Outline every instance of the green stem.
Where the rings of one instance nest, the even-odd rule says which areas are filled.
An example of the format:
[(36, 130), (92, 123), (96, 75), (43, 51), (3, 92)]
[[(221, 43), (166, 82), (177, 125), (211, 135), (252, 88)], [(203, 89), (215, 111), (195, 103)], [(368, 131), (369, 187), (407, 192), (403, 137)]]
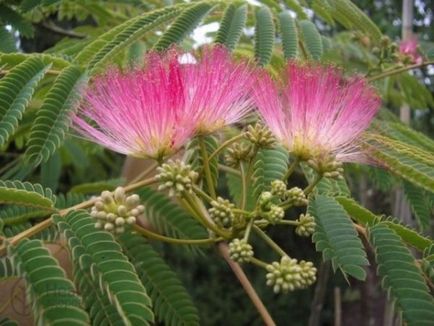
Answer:
[(321, 174), (317, 174), (315, 178), (312, 183), (310, 183), (304, 190), (304, 194), (305, 192), (306, 197), (312, 192), (314, 188), (321, 180), (323, 176)]
[(277, 223), (277, 224), (282, 225), (287, 225), (298, 226), (301, 224), (297, 221), (289, 220), (282, 220)]
[(266, 269), (268, 264), (265, 262), (261, 260), (254, 257), (251, 257), (249, 261), (249, 263), (251, 263), (259, 267)]
[(369, 78), (367, 78), (368, 82), (370, 82), (387, 77), (393, 75), (401, 73), (410, 70), (422, 67), (427, 65), (434, 64), (434, 60), (429, 60), (431, 61), (426, 61), (419, 64), (415, 64), (400, 68), (396, 69), (390, 69), (383, 72), (379, 74)]
[(253, 224), (253, 228), (256, 233), (275, 251), (280, 255), (283, 256), (287, 256), (287, 254), (281, 249), (279, 245), (278, 245), (263, 231), (257, 226)]
[(220, 153), (223, 150), (228, 146), (235, 142), (236, 141), (244, 137), (244, 133), (241, 133), (236, 136), (224, 142), (209, 156), (208, 160), (210, 160)]
[(212, 176), (210, 168), (208, 154), (205, 141), (203, 136), (199, 136), (198, 139), (201, 152), (202, 156), (203, 162), (204, 171), (208, 190), (212, 198), (216, 198), (216, 194), (214, 186), (214, 182)]
[(255, 212), (251, 212), (244, 210), (236, 208), (234, 208), (233, 211), (236, 215), (237, 214), (243, 215), (249, 217), (253, 217), (255, 214)]
[(242, 187), (242, 191), (241, 202), (240, 206), (242, 210), (244, 210), (246, 205), (247, 197), (247, 182), (245, 173), (244, 166), (242, 162), (240, 162), (240, 168)]
[(137, 232), (150, 239), (169, 243), (173, 244), (190, 245), (203, 245), (212, 244), (218, 242), (222, 240), (222, 238), (218, 238), (198, 239), (181, 239), (173, 238), (165, 236), (155, 233), (136, 224), (134, 224), (133, 229)]
[(243, 239), (247, 242), (249, 238), (252, 227), (254, 223), (254, 219), (251, 219), (247, 225), (245, 232), (244, 237)]
[(300, 161), (301, 160), (297, 157), (296, 157), (293, 162), (289, 165), (287, 172), (286, 171), (284, 178), (282, 179), (286, 182), (288, 179), (292, 174), (296, 168)]
[(218, 164), (218, 168), (223, 171), (226, 172), (231, 173), (231, 174), (239, 176), (240, 174), (240, 172), (239, 171), (235, 169), (222, 164)]
[(194, 192), (205, 200), (210, 203), (215, 200), (212, 197), (207, 194), (201, 189), (196, 185), (193, 185), (193, 188)]
[(212, 231), (216, 234), (226, 239), (229, 237), (229, 233), (222, 230), (204, 216), (203, 215), (201, 210), (196, 201), (194, 197), (189, 194), (185, 194), (184, 199), (188, 204), (188, 206), (192, 211), (193, 215), (197, 218), (199, 222), (205, 226), (207, 228)]

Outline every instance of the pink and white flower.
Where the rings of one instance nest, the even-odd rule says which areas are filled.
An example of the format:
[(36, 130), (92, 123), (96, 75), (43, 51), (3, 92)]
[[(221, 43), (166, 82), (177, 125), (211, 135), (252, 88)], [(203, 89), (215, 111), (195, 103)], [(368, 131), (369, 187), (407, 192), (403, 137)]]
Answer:
[(360, 136), (370, 124), (380, 106), (380, 99), (374, 90), (361, 78), (344, 79), (340, 71), (336, 68), (317, 65), (302, 65), (289, 61), (283, 83), (276, 83), (265, 73), (259, 76), (254, 91), (254, 97), (256, 105), (262, 118), (279, 141), (292, 153), (302, 159), (307, 160), (314, 157), (332, 156), (339, 162), (362, 161), (364, 157), (359, 145)]
[(191, 64), (185, 64), (183, 68), (183, 75), (185, 83), (186, 98), (189, 114), (193, 117), (192, 121), (198, 134), (206, 134), (211, 133), (225, 126), (238, 122), (248, 114), (252, 107), (252, 102), (250, 93), (254, 80), (251, 67), (246, 62), (235, 62), (231, 57), (229, 52), (223, 47), (219, 46), (209, 48), (205, 48), (197, 63)]
[(73, 119), (75, 128), (85, 137), (114, 151), (137, 157), (146, 157), (159, 159), (169, 156), (181, 148), (193, 135), (211, 133), (227, 125), (238, 122), (251, 110), (251, 98), (249, 94), (253, 81), (251, 69), (244, 63), (235, 63), (227, 50), (221, 47), (205, 48), (203, 55), (196, 62), (182, 62), (183, 54), (174, 48), (163, 55), (152, 53), (146, 55), (144, 68), (134, 69), (124, 73), (117, 69), (113, 69), (103, 75), (96, 78), (92, 86), (86, 93), (78, 114)]
[(423, 58), (420, 54), (418, 50), (418, 41), (416, 37), (411, 37), (407, 39), (400, 42), (399, 47), (399, 51), (400, 53), (409, 57), (413, 63), (419, 64), (423, 62)]
[[(186, 122), (186, 103), (181, 68), (175, 53), (169, 53), (164, 57), (153, 53), (146, 56), (145, 61), (145, 67), (124, 73), (116, 69), (112, 69), (104, 75), (97, 77), (92, 86), (85, 95), (84, 101), (79, 111), (80, 115), (74, 117), (75, 128), (83, 135), (91, 140), (117, 152), (137, 157), (160, 158), (173, 153), (183, 146), (192, 135), (194, 131), (192, 126)], [(87, 122), (83, 117), (88, 118), (92, 122)]]

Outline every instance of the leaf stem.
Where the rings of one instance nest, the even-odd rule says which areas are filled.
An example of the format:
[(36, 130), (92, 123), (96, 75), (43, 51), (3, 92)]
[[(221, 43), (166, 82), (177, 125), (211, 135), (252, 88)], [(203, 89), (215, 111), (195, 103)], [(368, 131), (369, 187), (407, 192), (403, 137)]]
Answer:
[(193, 185), (193, 189), (195, 193), (204, 199), (208, 202), (210, 203), (215, 200), (196, 185)]
[(385, 71), (377, 75), (371, 77), (366, 79), (368, 82), (372, 82), (386, 77), (404, 72), (410, 70), (418, 68), (420, 68), (427, 65), (434, 64), (434, 60), (429, 60), (431, 61), (427, 61), (417, 64), (415, 64), (396, 69), (393, 68)]
[(297, 221), (291, 220), (282, 220), (277, 223), (277, 224), (282, 225), (287, 225), (298, 226), (301, 224)]
[(312, 192), (315, 187), (321, 180), (323, 176), (321, 174), (317, 174), (314, 180), (303, 190), (306, 196), (306, 197)]
[(208, 154), (205, 141), (203, 136), (199, 136), (198, 139), (202, 157), (205, 176), (208, 189), (209, 193), (210, 194), (212, 198), (216, 198), (216, 196), (215, 187), (210, 168)]
[(249, 261), (251, 263), (259, 267), (266, 269), (268, 264), (265, 262), (261, 260), (254, 257), (251, 257)]
[(236, 136), (227, 140), (220, 145), (209, 157), (208, 160), (210, 160), (212, 159), (228, 146), (235, 142), (236, 141), (244, 137), (244, 133), (241, 133)]
[(240, 174), (240, 172), (239, 171), (235, 169), (222, 164), (218, 164), (218, 168), (223, 171), (229, 173), (239, 176)]
[(253, 228), (256, 233), (275, 251), (280, 255), (283, 256), (287, 256), (287, 254), (281, 249), (279, 245), (272, 240), (268, 235), (257, 226), (253, 224)]
[(190, 245), (203, 245), (212, 244), (216, 242), (218, 242), (222, 240), (222, 238), (195, 239), (181, 239), (169, 237), (159, 234), (153, 232), (134, 223), (133, 228), (136, 232), (137, 232), (150, 239), (169, 243), (173, 244)]
[(243, 211), (245, 209), (247, 198), (247, 182), (245, 173), (244, 166), (242, 162), (240, 162), (240, 168), (242, 187), (242, 193), (240, 207)]

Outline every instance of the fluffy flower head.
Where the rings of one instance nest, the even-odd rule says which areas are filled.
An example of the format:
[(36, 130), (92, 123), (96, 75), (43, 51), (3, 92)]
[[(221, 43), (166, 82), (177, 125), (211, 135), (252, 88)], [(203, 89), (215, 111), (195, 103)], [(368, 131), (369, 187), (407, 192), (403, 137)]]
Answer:
[[(139, 157), (161, 158), (174, 152), (184, 145), (193, 132), (192, 124), (187, 124), (186, 105), (184, 94), (184, 85), (182, 79), (181, 65), (175, 53), (168, 53), (165, 57), (152, 53), (145, 56), (145, 68), (135, 69), (124, 73), (119, 70), (113, 69), (96, 79), (86, 94), (78, 116), (74, 117), (75, 128), (87, 138), (114, 151), (128, 155)], [(87, 117), (91, 122), (86, 121), (83, 117)]]
[(211, 133), (223, 127), (237, 122), (243, 118), (250, 110), (252, 106), (250, 92), (254, 81), (252, 71), (248, 64), (244, 62), (236, 62), (231, 58), (230, 54), (224, 47), (218, 46), (205, 48), (201, 56), (196, 63), (185, 64), (183, 68), (183, 76), (185, 84), (187, 106), (191, 115), (195, 130), (199, 134), (204, 134)]
[(399, 47), (399, 52), (409, 57), (413, 63), (418, 63), (416, 64), (422, 63), (423, 59), (418, 50), (418, 42), (416, 38), (415, 37), (411, 37), (407, 39), (400, 42)]
[(303, 159), (309, 159), (313, 157), (332, 156), (339, 161), (360, 161), (363, 156), (359, 149), (358, 140), (363, 131), (367, 128), (380, 106), (380, 100), (374, 90), (368, 86), (364, 80), (360, 78), (344, 79), (339, 70), (335, 68), (316, 65), (300, 65), (294, 62), (289, 62), (286, 69), (285, 82), (281, 85), (273, 82), (267, 74), (259, 76), (254, 92), (255, 101), (262, 118), (279, 141), (291, 152)]

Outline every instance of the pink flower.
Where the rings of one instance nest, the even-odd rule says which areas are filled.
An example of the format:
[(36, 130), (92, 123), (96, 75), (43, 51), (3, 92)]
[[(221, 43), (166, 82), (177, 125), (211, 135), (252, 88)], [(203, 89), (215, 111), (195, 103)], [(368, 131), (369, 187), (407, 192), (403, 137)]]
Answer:
[(422, 63), (423, 59), (421, 55), (419, 54), (418, 49), (418, 43), (417, 38), (413, 37), (411, 37), (407, 39), (400, 42), (399, 49), (400, 53), (401, 53), (411, 58), (412, 63), (416, 63), (418, 64)]
[(211, 133), (223, 127), (240, 121), (251, 109), (252, 105), (250, 93), (251, 88), (254, 81), (251, 68), (245, 62), (237, 63), (232, 60), (228, 51), (219, 45), (211, 48), (205, 48), (201, 57), (196, 64), (186, 64), (183, 70), (185, 85), (187, 106), (189, 110), (189, 114), (193, 117), (192, 121), (198, 134), (204, 134)]
[(185, 123), (189, 119), (186, 107), (185, 92), (181, 69), (177, 54), (172, 51), (163, 57), (154, 53), (148, 54), (145, 58), (145, 68), (135, 69), (124, 73), (114, 68), (104, 75), (97, 77), (92, 86), (85, 95), (84, 100), (79, 111), (79, 116), (74, 117), (75, 128), (87, 138), (112, 150), (121, 153), (137, 157), (146, 157), (159, 159), (175, 152), (183, 146), (193, 134), (194, 130), (190, 123)]
[(267, 74), (260, 75), (254, 90), (254, 98), (260, 114), (265, 122), (276, 137), (289, 151), (302, 159), (309, 159), (313, 157), (332, 156), (337, 160), (343, 162), (363, 160), (363, 155), (360, 149), (359, 140), (362, 133), (369, 125), (379, 108), (380, 100), (375, 91), (361, 78), (344, 79), (339, 70), (335, 68), (316, 65), (299, 65), (291, 61), (287, 66), (284, 85), (276, 85)]

